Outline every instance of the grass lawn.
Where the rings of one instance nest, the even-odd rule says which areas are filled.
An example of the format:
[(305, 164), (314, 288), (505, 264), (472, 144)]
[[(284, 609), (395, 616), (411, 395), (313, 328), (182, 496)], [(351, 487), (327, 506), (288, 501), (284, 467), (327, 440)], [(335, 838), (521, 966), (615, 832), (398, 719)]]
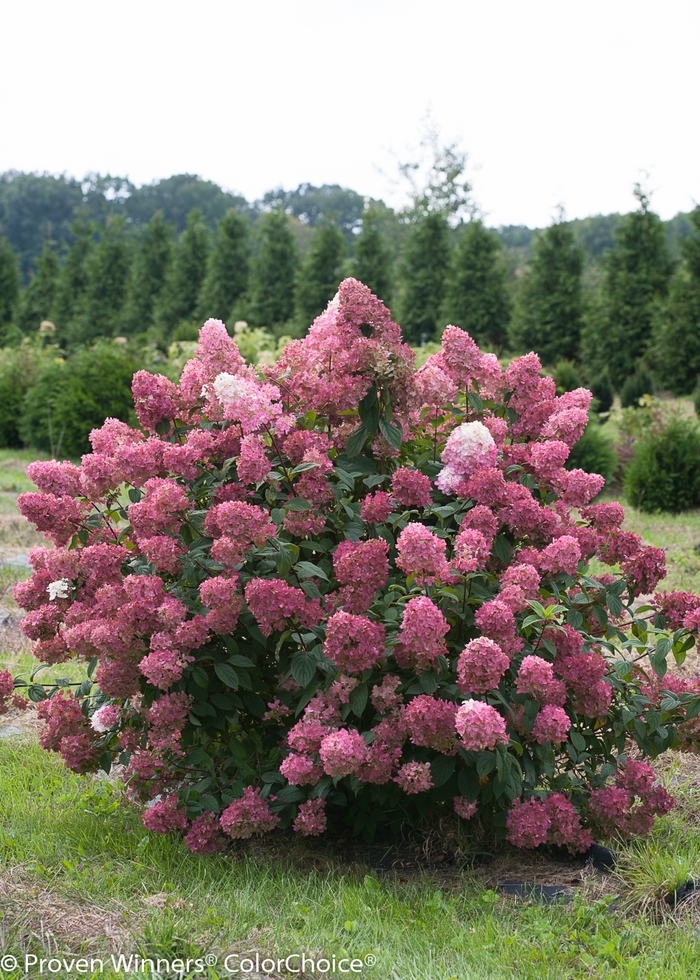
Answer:
[[(0, 976), (20, 980), (26, 954), (46, 959), (82, 956), (104, 959), (82, 975), (98, 977), (149, 976), (149, 970), (113, 968), (110, 956), (194, 959), (209, 954), (218, 958), (213, 966), (176, 973), (162, 967), (159, 976), (339, 977), (356, 975), (377, 980), (563, 980), (570, 978), (665, 980), (700, 977), (700, 893), (672, 909), (663, 899), (689, 878), (700, 877), (700, 761), (671, 753), (658, 762), (659, 773), (678, 800), (678, 808), (659, 822), (649, 840), (624, 847), (617, 874), (605, 876), (569, 862), (500, 848), (491, 865), (374, 871), (362, 847), (346, 854), (331, 845), (281, 839), (241, 846), (226, 856), (193, 856), (178, 839), (151, 834), (142, 827), (138, 808), (127, 802), (119, 785), (102, 777), (79, 777), (68, 772), (58, 758), (39, 749), (32, 719), (13, 713), (0, 719)], [(646, 542), (668, 548), (669, 587), (700, 591), (700, 512), (673, 517), (651, 517), (629, 510), (626, 528), (641, 533)], [(15, 559), (40, 539), (13, 510), (17, 492), (32, 487), (23, 471), (32, 454), (0, 451), (0, 558)], [(17, 564), (0, 564), (0, 614), (9, 613), (10, 619), (0, 630), (0, 665), (26, 674), (36, 665), (16, 630), (17, 611), (8, 595), (11, 583), (27, 573)], [(239, 971), (240, 958), (257, 954), (261, 960), (305, 952), (312, 960), (357, 958), (360, 972)], [(495, 889), (506, 878), (568, 884), (572, 901), (548, 905), (506, 897)], [(79, 972), (54, 963), (42, 975), (76, 976)], [(64, 676), (81, 671), (78, 664), (51, 669)]]
[[(700, 976), (700, 943), (696, 931), (700, 912), (693, 900), (660, 914), (658, 900), (645, 909), (643, 900), (654, 898), (654, 881), (661, 879), (661, 894), (700, 867), (700, 831), (686, 811), (697, 803), (691, 786), (680, 786), (681, 812), (661, 820), (650, 845), (628, 849), (628, 883), (586, 872), (572, 903), (542, 906), (500, 896), (475, 874), (458, 870), (399, 876), (374, 872), (356, 861), (345, 862), (303, 842), (254, 845), (226, 857), (194, 856), (177, 840), (146, 833), (134, 808), (120, 800), (120, 789), (104, 779), (75, 777), (59, 761), (26, 739), (0, 739), (0, 946), (20, 960), (28, 953), (45, 958), (70, 954), (106, 957), (104, 976), (118, 975), (109, 969), (110, 954), (187, 959), (214, 953), (220, 965), (200, 974), (211, 978), (228, 976), (222, 965), (227, 955), (259, 952), (261, 959), (303, 952), (314, 958), (355, 957), (363, 961), (361, 976), (391, 980), (474, 980), (592, 978), (687, 978)], [(666, 774), (671, 783), (685, 780), (679, 761)], [(606, 894), (622, 893), (623, 903), (614, 911)], [(654, 857), (656, 879), (648, 870), (650, 852)], [(679, 866), (678, 854), (690, 855)], [(625, 912), (625, 899), (636, 906)], [(19, 969), (4, 976), (21, 977)]]

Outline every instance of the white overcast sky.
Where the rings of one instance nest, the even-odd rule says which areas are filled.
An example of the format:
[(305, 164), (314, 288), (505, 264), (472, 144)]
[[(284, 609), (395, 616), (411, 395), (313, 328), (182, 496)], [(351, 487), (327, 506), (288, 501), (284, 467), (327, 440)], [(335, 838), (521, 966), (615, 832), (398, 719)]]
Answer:
[(336, 183), (398, 203), (388, 176), (396, 173), (395, 158), (410, 158), (428, 110), (446, 142), (457, 139), (469, 154), (469, 179), (489, 224), (547, 225), (560, 202), (570, 218), (633, 208), (632, 187), (640, 179), (653, 194), (652, 204), (665, 219), (700, 202), (699, 0), (196, 0), (122, 0), (116, 3), (73, 0), (27, 0), (3, 5), (0, 65), (0, 168), (82, 175), (89, 171), (125, 175), (138, 184), (182, 172), (196, 173), (253, 199), (273, 187), (295, 188), (300, 182)]

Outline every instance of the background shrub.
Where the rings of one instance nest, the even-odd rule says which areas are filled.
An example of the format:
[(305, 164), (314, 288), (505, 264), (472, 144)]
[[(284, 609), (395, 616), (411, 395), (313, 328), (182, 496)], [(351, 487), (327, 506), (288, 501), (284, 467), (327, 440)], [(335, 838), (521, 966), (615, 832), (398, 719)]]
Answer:
[(595, 420), (591, 420), (586, 428), (582, 437), (572, 448), (565, 465), (567, 469), (582, 469), (590, 473), (597, 473), (603, 476), (607, 484), (612, 478), (617, 466), (618, 459), (614, 446), (601, 430), (599, 423)]
[(557, 389), (557, 394), (561, 394), (568, 391), (572, 391), (583, 386), (583, 382), (580, 371), (576, 364), (570, 360), (563, 359), (558, 361), (552, 373)]
[(42, 347), (41, 343), (30, 343), (26, 341), (18, 346), (0, 350), (0, 448), (15, 448), (22, 445), (19, 424), (23, 400), (28, 390), (42, 370), (55, 360), (58, 354), (56, 347)]
[(673, 513), (700, 506), (700, 431), (694, 422), (676, 417), (660, 432), (651, 432), (638, 443), (635, 455), (625, 473), (625, 492), (631, 504), (646, 512), (664, 511)]
[(107, 416), (127, 420), (131, 417), (133, 402), (131, 392), (132, 376), (139, 366), (128, 349), (113, 343), (100, 343), (91, 348), (81, 349), (65, 361), (54, 361), (46, 366), (37, 377), (35, 383), (27, 392), (22, 403), (19, 435), (24, 443), (62, 458), (76, 458), (91, 450), (88, 438), (91, 429), (101, 426)]
[(640, 368), (625, 381), (620, 392), (621, 404), (623, 408), (632, 407), (637, 407), (640, 398), (645, 395), (649, 395), (653, 394), (654, 388), (653, 381), (649, 373), (645, 369)]
[(614, 394), (608, 373), (604, 373), (595, 377), (587, 386), (592, 392), (597, 405), (597, 410), (601, 413), (608, 413), (612, 407), (614, 398)]

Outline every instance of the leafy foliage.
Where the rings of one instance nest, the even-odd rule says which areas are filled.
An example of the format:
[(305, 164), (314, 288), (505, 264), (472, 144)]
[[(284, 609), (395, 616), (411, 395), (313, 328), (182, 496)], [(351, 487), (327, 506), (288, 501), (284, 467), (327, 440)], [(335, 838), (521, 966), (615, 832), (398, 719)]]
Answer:
[(445, 284), (444, 319), (465, 329), (481, 344), (496, 350), (502, 350), (506, 344), (511, 305), (505, 279), (505, 269), (501, 261), (501, 248), (498, 236), (486, 229), (481, 221), (475, 219), (467, 224), (452, 252), (452, 265)]
[(300, 267), (296, 290), (296, 304), (299, 317), (305, 324), (313, 321), (323, 310), (336, 293), (342, 277), (342, 266), (346, 251), (346, 244), (340, 231), (329, 222), (320, 225), (316, 231), (310, 251)]
[(625, 472), (625, 493), (631, 504), (646, 512), (668, 512), (675, 513), (700, 506), (700, 431), (693, 421), (681, 418), (675, 418), (659, 432), (652, 432), (637, 443), (634, 457)]
[(694, 233), (681, 241), (680, 247), (684, 262), (672, 280), (667, 303), (659, 310), (654, 341), (654, 369), (663, 386), (678, 394), (687, 394), (692, 392), (700, 373), (700, 205), (690, 215), (691, 226)]
[(274, 210), (260, 219), (257, 235), (257, 246), (251, 267), (251, 291), (250, 300), (251, 318), (257, 326), (278, 327), (291, 319), (294, 311), (294, 289), (298, 259), (295, 243), (285, 215), (281, 210)]
[(649, 372), (643, 367), (638, 367), (634, 374), (628, 377), (625, 381), (620, 392), (620, 397), (622, 408), (638, 407), (640, 399), (647, 395), (652, 395), (654, 391), (654, 386), (653, 379)]
[(65, 361), (57, 359), (43, 367), (26, 393), (21, 408), (19, 431), (22, 442), (61, 458), (77, 458), (90, 449), (88, 437), (91, 430), (101, 425), (106, 417), (129, 419), (133, 411), (131, 392), (131, 380), (137, 364), (131, 353), (119, 345), (101, 342), (91, 348), (79, 349)]
[(510, 331), (511, 342), (516, 350), (536, 350), (545, 364), (553, 364), (562, 359), (575, 359), (578, 353), (583, 317), (583, 300), (581, 288), (581, 278), (583, 266), (583, 253), (569, 225), (562, 218), (536, 237), (533, 256), (525, 273), (519, 292)]

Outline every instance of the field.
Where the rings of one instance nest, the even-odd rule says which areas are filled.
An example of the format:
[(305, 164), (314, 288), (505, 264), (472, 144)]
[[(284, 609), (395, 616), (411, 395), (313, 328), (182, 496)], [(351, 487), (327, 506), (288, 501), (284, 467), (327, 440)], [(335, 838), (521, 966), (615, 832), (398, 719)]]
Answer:
[[(55, 958), (43, 973), (71, 977), (80, 970), (55, 961), (79, 956), (100, 960), (82, 972), (89, 976), (143, 976), (138, 960), (112, 965), (111, 956), (162, 958), (160, 976), (360, 976), (382, 980), (562, 980), (580, 978), (659, 980), (700, 977), (700, 900), (691, 895), (674, 909), (667, 896), (700, 873), (700, 765), (694, 757), (671, 754), (657, 763), (658, 772), (678, 800), (677, 808), (658, 823), (649, 841), (622, 847), (616, 873), (604, 874), (557, 855), (536, 856), (495, 845), (488, 838), (443, 840), (437, 828), (417, 851), (415, 841), (407, 841), (396, 851), (330, 842), (312, 844), (280, 838), (238, 847), (225, 857), (192, 856), (179, 841), (145, 832), (137, 807), (127, 802), (116, 778), (74, 776), (38, 746), (33, 718), (12, 712), (0, 719), (0, 949), (0, 968), (13, 980), (24, 975), (24, 956), (29, 956), (29, 975), (40, 975), (37, 960)], [(9, 595), (10, 584), (27, 574), (21, 557), (40, 539), (13, 511), (17, 492), (31, 487), (23, 471), (31, 454), (0, 452), (0, 665), (27, 673), (34, 663), (16, 627), (18, 612)], [(629, 510), (627, 528), (668, 549), (669, 587), (700, 591), (700, 513), (652, 518)], [(565, 900), (550, 904), (504, 895), (498, 886), (506, 879), (560, 885)], [(359, 961), (354, 973), (326, 970), (322, 962), (297, 973), (261, 963), (299, 953), (313, 960)], [(217, 957), (214, 965), (192, 963), (180, 973), (177, 961), (208, 956)], [(493, 860), (475, 859), (476, 851), (490, 854)]]

